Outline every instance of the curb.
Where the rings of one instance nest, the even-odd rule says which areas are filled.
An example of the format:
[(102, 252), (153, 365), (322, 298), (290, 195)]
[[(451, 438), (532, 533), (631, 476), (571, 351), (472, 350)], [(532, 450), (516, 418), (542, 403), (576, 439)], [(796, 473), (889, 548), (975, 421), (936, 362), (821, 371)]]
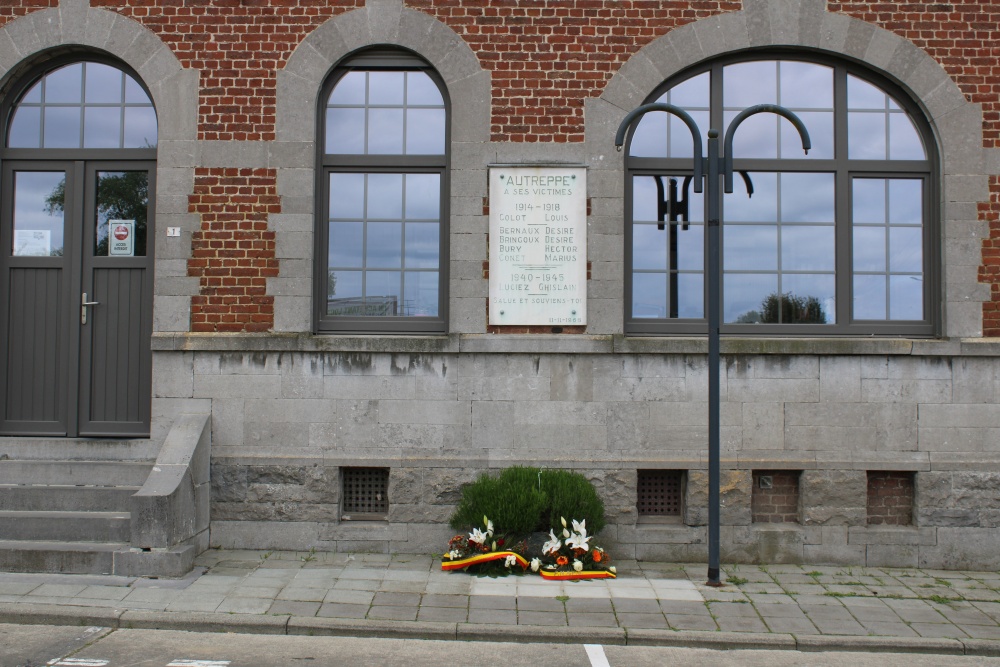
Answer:
[(809, 652), (913, 653), (986, 657), (1000, 657), (1000, 640), (878, 637), (831, 635), (804, 635), (639, 629), (529, 626), (327, 618), (283, 615), (227, 614), (208, 612), (174, 612), (0, 602), (0, 623), (24, 625), (96, 626), (124, 629), (176, 630), (189, 632), (313, 636), (325, 636), (517, 643), (594, 644), (612, 646), (652, 646), (720, 650), (775, 650)]

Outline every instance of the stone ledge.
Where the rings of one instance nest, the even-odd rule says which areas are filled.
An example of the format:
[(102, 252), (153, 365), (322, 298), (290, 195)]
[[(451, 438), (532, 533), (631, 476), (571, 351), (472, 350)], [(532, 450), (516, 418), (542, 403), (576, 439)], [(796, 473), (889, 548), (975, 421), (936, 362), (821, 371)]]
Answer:
[[(201, 333), (160, 331), (152, 334), (153, 351), (256, 352), (334, 352), (536, 354), (707, 354), (707, 339), (701, 336), (665, 337), (645, 336), (552, 334), (485, 334), (409, 335), (321, 335), (309, 333)], [(930, 356), (1000, 357), (1000, 339), (978, 339), (826, 338), (724, 337), (720, 341), (722, 355)]]

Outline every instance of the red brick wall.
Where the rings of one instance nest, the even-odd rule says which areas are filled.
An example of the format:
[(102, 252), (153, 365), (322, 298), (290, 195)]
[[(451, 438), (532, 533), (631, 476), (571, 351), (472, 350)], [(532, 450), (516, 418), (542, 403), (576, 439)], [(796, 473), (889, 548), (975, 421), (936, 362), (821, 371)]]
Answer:
[(481, 65), (492, 73), (493, 101), (491, 132), (493, 141), (536, 142), (583, 142), (583, 99), (599, 97), (609, 79), (630, 56), (654, 39), (679, 26), (723, 12), (742, 10), (742, 0), (549, 0), (545, 2), (520, 2), (516, 0), (407, 0), (407, 5), (437, 18), (462, 36), (479, 57)]
[(1000, 176), (990, 176), (990, 201), (979, 203), (980, 219), (989, 221), (989, 235), (983, 240), (982, 261), (979, 271), (979, 281), (991, 285), (991, 300), (983, 304), (983, 336), (1000, 336)]
[(275, 258), (275, 233), (268, 230), (268, 216), (281, 211), (280, 200), (276, 192), (276, 173), (274, 169), (198, 168), (195, 174), (194, 193), (189, 196), (189, 211), (201, 215), (201, 228), (192, 238), (192, 258), (188, 263), (188, 274), (200, 278), (201, 294), (192, 298), (191, 331), (245, 332), (266, 331), (272, 328), (274, 319), (273, 296), (266, 296), (266, 278), (278, 276), (278, 264)]
[(109, 9), (136, 20), (155, 33), (170, 47), (183, 66), (201, 70), (201, 80), (198, 138), (208, 140), (273, 140), (275, 136), (276, 73), (306, 35), (333, 15), (365, 5), (363, 0), (208, 0), (196, 2), (189, 0), (91, 0), (91, 6)]
[(913, 472), (879, 472), (868, 472), (867, 509), (867, 524), (872, 525), (912, 525), (914, 493)]
[(20, 17), (37, 10), (47, 8), (53, 8), (58, 6), (60, 0), (0, 0), (0, 26), (2, 26), (11, 20)]
[[(799, 471), (753, 471), (752, 476), (753, 484), (751, 498), (752, 522), (757, 523), (797, 523), (799, 519)], [(761, 487), (760, 480), (762, 476), (770, 476), (772, 483), (772, 488), (766, 489)]]

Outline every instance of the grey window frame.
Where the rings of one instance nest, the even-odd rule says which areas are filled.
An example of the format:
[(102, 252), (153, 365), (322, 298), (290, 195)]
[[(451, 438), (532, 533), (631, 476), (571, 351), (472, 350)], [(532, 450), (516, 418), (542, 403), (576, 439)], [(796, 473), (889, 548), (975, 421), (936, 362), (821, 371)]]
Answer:
[[(402, 49), (372, 49), (349, 57), (334, 69), (321, 90), (318, 102), (316, 209), (316, 231), (313, 321), (315, 334), (446, 334), (448, 327), (449, 239), (449, 205), (451, 152), (450, 148), (451, 102), (444, 82), (431, 65), (417, 55)], [(403, 316), (383, 317), (356, 317), (334, 316), (326, 314), (329, 249), (329, 175), (336, 172), (353, 173), (434, 173), (440, 176), (440, 202), (438, 292), (438, 314), (434, 317)], [(442, 155), (326, 154), (326, 106), (332, 90), (348, 72), (359, 71), (422, 71), (435, 82), (442, 96), (445, 110), (445, 149)]]
[[(809, 336), (871, 336), (932, 337), (940, 334), (941, 318), (939, 214), (934, 203), (939, 201), (940, 170), (935, 141), (925, 115), (908, 93), (891, 81), (851, 62), (821, 55), (769, 50), (731, 55), (694, 68), (669, 79), (648, 97), (646, 102), (654, 102), (669, 89), (706, 71), (710, 72), (710, 126), (724, 132), (721, 69), (735, 63), (776, 60), (801, 62), (827, 66), (833, 68), (834, 157), (830, 159), (746, 158), (734, 157), (734, 170), (752, 172), (833, 172), (835, 181), (835, 288), (837, 308), (836, 324), (722, 324), (720, 332), (732, 335)], [(923, 231), (924, 319), (919, 321), (851, 320), (852, 271), (851, 244), (851, 178), (923, 178)], [(890, 95), (911, 117), (927, 154), (926, 160), (849, 160), (847, 156), (847, 75), (858, 77)], [(624, 328), (627, 335), (687, 335), (707, 333), (707, 319), (636, 318), (632, 316), (633, 280), (632, 181), (635, 176), (669, 175), (683, 177), (692, 174), (692, 158), (630, 157), (631, 133), (625, 146), (624, 279)], [(744, 187), (741, 180), (736, 178), (736, 188)], [(706, 294), (704, 312), (709, 312)]]

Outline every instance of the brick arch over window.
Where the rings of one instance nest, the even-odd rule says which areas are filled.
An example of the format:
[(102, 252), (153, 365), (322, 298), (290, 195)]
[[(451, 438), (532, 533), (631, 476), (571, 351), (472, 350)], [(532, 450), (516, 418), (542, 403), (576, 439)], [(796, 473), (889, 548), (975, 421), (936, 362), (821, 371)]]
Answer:
[(742, 11), (725, 14), (694, 22), (672, 31), (642, 48), (611, 78), (600, 99), (589, 105), (588, 125), (609, 127), (600, 138), (602, 149), (613, 152), (614, 131), (624, 114), (643, 103), (650, 93), (670, 77), (691, 66), (723, 54), (771, 47), (800, 48), (864, 62), (904, 87), (921, 107), (934, 133), (941, 161), (939, 210), (941, 222), (939, 244), (943, 294), (942, 334), (951, 337), (979, 337), (983, 330), (983, 303), (990, 300), (989, 286), (978, 281), (978, 270), (983, 258), (977, 244), (947, 243), (948, 239), (960, 236), (956, 230), (973, 228), (979, 237), (988, 236), (987, 222), (976, 219), (976, 203), (989, 201), (987, 164), (992, 158), (983, 147), (982, 106), (969, 102), (938, 62), (902, 37), (854, 18), (825, 11), (826, 0), (805, 0), (797, 6), (780, 0), (759, 0)]
[(305, 38), (279, 74), (276, 131), (278, 141), (315, 142), (316, 114), (320, 90), (333, 67), (351, 53), (363, 48), (379, 45), (402, 47), (420, 55), (440, 74), (454, 103), (452, 112), (451, 139), (453, 143), (488, 141), (491, 93), (489, 72), (482, 69), (475, 54), (460, 36), (450, 28), (423, 13), (405, 8), (400, 0), (369, 0), (366, 7), (333, 17)]

